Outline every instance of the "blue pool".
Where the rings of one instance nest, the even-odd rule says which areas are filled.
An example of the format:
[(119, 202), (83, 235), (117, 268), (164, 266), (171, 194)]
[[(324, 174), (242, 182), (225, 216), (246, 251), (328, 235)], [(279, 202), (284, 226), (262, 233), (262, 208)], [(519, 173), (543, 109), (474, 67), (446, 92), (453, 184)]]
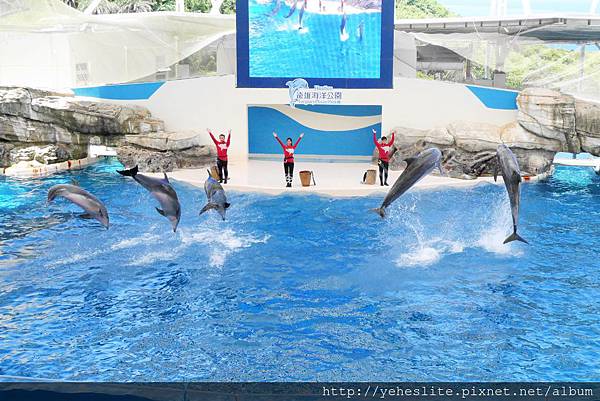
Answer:
[[(273, 4), (249, 0), (249, 71), (251, 77), (345, 78), (380, 78), (381, 34), (381, 12), (366, 12), (347, 15), (346, 29), (347, 40), (341, 41), (340, 28), (342, 16), (338, 14), (322, 14), (306, 11), (303, 16), (303, 29), (299, 29), (298, 8), (291, 17), (285, 18), (291, 8), (283, 2), (278, 14), (270, 15), (274, 8)], [(362, 40), (358, 37), (362, 23)]]
[[(532, 245), (501, 245), (511, 223), (503, 187), (486, 184), (459, 190), (412, 191), (391, 207), (390, 218), (383, 221), (367, 210), (379, 204), (381, 196), (342, 199), (296, 195), (277, 197), (229, 192), (232, 206), (224, 223), (214, 214), (197, 216), (205, 198), (202, 190), (175, 183), (184, 209), (179, 231), (173, 234), (167, 221), (154, 210), (155, 202), (132, 180), (116, 175), (117, 163), (104, 163), (79, 171), (30, 181), (2, 178), (0, 182), (0, 375), (70, 380), (456, 380), (599, 380), (600, 334), (600, 228), (600, 179), (590, 170), (560, 168), (549, 182), (524, 185), (521, 233)], [(64, 200), (45, 206), (45, 193), (51, 185), (73, 178), (105, 200), (111, 214), (111, 229), (104, 231), (96, 221), (78, 219), (79, 210)]]

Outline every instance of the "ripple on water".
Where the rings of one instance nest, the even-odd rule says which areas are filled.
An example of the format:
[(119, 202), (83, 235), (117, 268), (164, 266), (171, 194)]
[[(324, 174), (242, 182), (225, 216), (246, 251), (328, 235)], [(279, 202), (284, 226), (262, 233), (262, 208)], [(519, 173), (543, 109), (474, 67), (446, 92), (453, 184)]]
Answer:
[[(178, 233), (172, 233), (169, 222), (154, 211), (155, 201), (134, 182), (114, 173), (118, 165), (109, 163), (30, 182), (3, 178), (0, 182), (0, 340), (0, 370), (3, 374), (71, 380), (276, 380), (599, 380), (597, 369), (589, 361), (599, 354), (600, 318), (600, 265), (596, 262), (600, 233), (592, 221), (599, 216), (600, 178), (589, 171), (559, 168), (550, 182), (524, 185), (519, 231), (531, 244), (501, 244), (513, 225), (504, 187), (483, 184), (472, 188), (409, 192), (393, 204), (385, 220), (368, 211), (382, 201), (380, 196), (338, 199), (315, 196), (269, 196), (228, 192), (232, 204), (224, 223), (215, 212), (197, 216), (205, 201), (203, 191), (175, 182), (183, 212)], [(77, 218), (78, 209), (62, 201), (44, 205), (48, 187), (73, 177), (107, 203), (111, 218), (111, 230), (105, 230), (96, 222)]]

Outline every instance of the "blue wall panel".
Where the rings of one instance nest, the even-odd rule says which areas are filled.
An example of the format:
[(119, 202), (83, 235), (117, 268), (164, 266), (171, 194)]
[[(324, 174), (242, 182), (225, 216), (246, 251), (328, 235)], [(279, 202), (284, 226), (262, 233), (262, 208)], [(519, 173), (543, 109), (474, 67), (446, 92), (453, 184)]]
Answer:
[[(381, 123), (371, 125), (353, 130), (328, 132), (309, 128), (282, 113), (267, 106), (248, 106), (249, 154), (282, 154), (282, 149), (271, 133), (275, 131), (283, 142), (290, 136), (295, 142), (301, 132), (305, 134), (297, 150), (298, 156), (305, 155), (358, 156), (371, 156), (374, 148), (372, 137), (372, 128), (381, 133)], [(325, 118), (332, 114), (347, 116), (366, 116), (381, 115), (381, 106), (353, 106), (302, 106), (303, 109), (317, 112)]]
[(517, 110), (516, 100), (518, 95), (518, 92), (507, 90), (466, 85), (467, 87), (487, 108), (503, 110)]
[(150, 98), (165, 82), (150, 82), (148, 83), (122, 84), (116, 85), (111, 85), (92, 87), (74, 88), (72, 89), (76, 96), (83, 96), (114, 100), (145, 100)]

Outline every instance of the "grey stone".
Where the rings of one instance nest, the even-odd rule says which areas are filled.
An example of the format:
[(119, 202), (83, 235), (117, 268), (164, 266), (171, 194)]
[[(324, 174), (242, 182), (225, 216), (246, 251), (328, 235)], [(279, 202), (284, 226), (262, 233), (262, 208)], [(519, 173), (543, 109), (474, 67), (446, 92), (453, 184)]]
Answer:
[(215, 158), (208, 146), (198, 146), (183, 150), (177, 151), (160, 151), (136, 146), (126, 145), (118, 147), (117, 156), (120, 162), (128, 167), (138, 166), (139, 170), (143, 172), (168, 172), (182, 168), (197, 168), (212, 165)]
[(193, 132), (158, 132), (153, 133), (134, 135), (125, 135), (125, 142), (139, 147), (161, 151), (177, 151), (201, 146), (202, 141), (206, 134), (200, 134)]
[(209, 147), (200, 144), (202, 140), (198, 134), (181, 132), (175, 133), (164, 132), (164, 123), (160, 120), (153, 118), (150, 112), (142, 107), (111, 103), (82, 100), (66, 94), (29, 88), (11, 87), (0, 87), (0, 140), (3, 145), (0, 149), (0, 161), (5, 168), (17, 162), (36, 160), (41, 163), (48, 164), (86, 157), (88, 145), (104, 145), (117, 147), (120, 155), (124, 160), (140, 159), (140, 171), (170, 171), (175, 168), (200, 165), (212, 157)]
[(10, 162), (9, 165), (18, 163), (22, 161), (36, 161), (43, 164), (51, 164), (63, 162), (69, 160), (84, 158), (86, 150), (80, 147), (68, 147), (67, 145), (47, 145), (18, 147), (12, 147), (9, 152), (8, 158)]

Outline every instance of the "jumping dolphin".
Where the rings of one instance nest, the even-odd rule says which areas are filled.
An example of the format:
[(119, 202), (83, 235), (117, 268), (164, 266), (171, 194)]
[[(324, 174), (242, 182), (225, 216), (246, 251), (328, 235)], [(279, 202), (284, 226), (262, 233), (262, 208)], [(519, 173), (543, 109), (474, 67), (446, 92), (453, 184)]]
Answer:
[(517, 234), (517, 229), (519, 213), (520, 199), (520, 184), (522, 180), (519, 166), (516, 158), (512, 151), (506, 145), (502, 144), (498, 146), (496, 155), (497, 163), (494, 169), (494, 180), (497, 181), (498, 169), (499, 166), (509, 198), (511, 207), (513, 224), (513, 232), (509, 237), (504, 240), (504, 244), (517, 240), (525, 243), (529, 243)]
[(64, 184), (60, 184), (51, 187), (48, 192), (47, 197), (47, 202), (49, 203), (57, 197), (62, 197), (70, 201), (84, 210), (86, 213), (78, 216), (87, 219), (95, 219), (98, 221), (107, 229), (109, 228), (109, 216), (106, 208), (104, 204), (92, 194), (77, 185)]
[(208, 177), (204, 184), (204, 188), (206, 193), (207, 199), (207, 203), (202, 209), (199, 214), (202, 214), (207, 211), (211, 209), (215, 209), (221, 216), (224, 221), (225, 219), (225, 211), (231, 205), (227, 201), (227, 199), (223, 188), (218, 181), (217, 181), (210, 175), (210, 171)]
[(179, 223), (181, 215), (181, 209), (176, 192), (170, 183), (166, 174), (164, 174), (164, 179), (155, 178), (143, 175), (138, 173), (138, 165), (129, 170), (117, 171), (121, 175), (131, 177), (149, 192), (160, 204), (162, 209), (156, 208), (156, 210), (170, 221), (174, 232), (175, 232)]
[(269, 15), (272, 16), (276, 15), (279, 11), (281, 7), (282, 0), (276, 0), (276, 2), (275, 6), (272, 11), (271, 11)]
[(435, 148), (430, 148), (423, 151), (417, 156), (413, 158), (406, 159), (407, 167), (396, 181), (384, 199), (382, 205), (378, 208), (373, 210), (383, 218), (385, 215), (385, 209), (398, 198), (407, 191), (420, 180), (431, 172), (436, 166), (443, 175), (441, 164), (441, 153), (439, 149)]
[(360, 42), (361, 41), (363, 40), (364, 32), (364, 23), (365, 22), (361, 21), (357, 29), (357, 36)]
[(342, 17), (340, 28), (340, 35), (341, 37), (345, 36), (345, 28), (347, 20), (347, 17), (345, 13), (344, 13)]
[(302, 7), (299, 12), (299, 29), (303, 29), (302, 23), (302, 19), (305, 11), (306, 9), (307, 4), (307, 0), (305, 0)]
[(288, 14), (284, 17), (287, 18), (291, 17), (294, 13), (297, 7), (298, 0), (295, 0)]

